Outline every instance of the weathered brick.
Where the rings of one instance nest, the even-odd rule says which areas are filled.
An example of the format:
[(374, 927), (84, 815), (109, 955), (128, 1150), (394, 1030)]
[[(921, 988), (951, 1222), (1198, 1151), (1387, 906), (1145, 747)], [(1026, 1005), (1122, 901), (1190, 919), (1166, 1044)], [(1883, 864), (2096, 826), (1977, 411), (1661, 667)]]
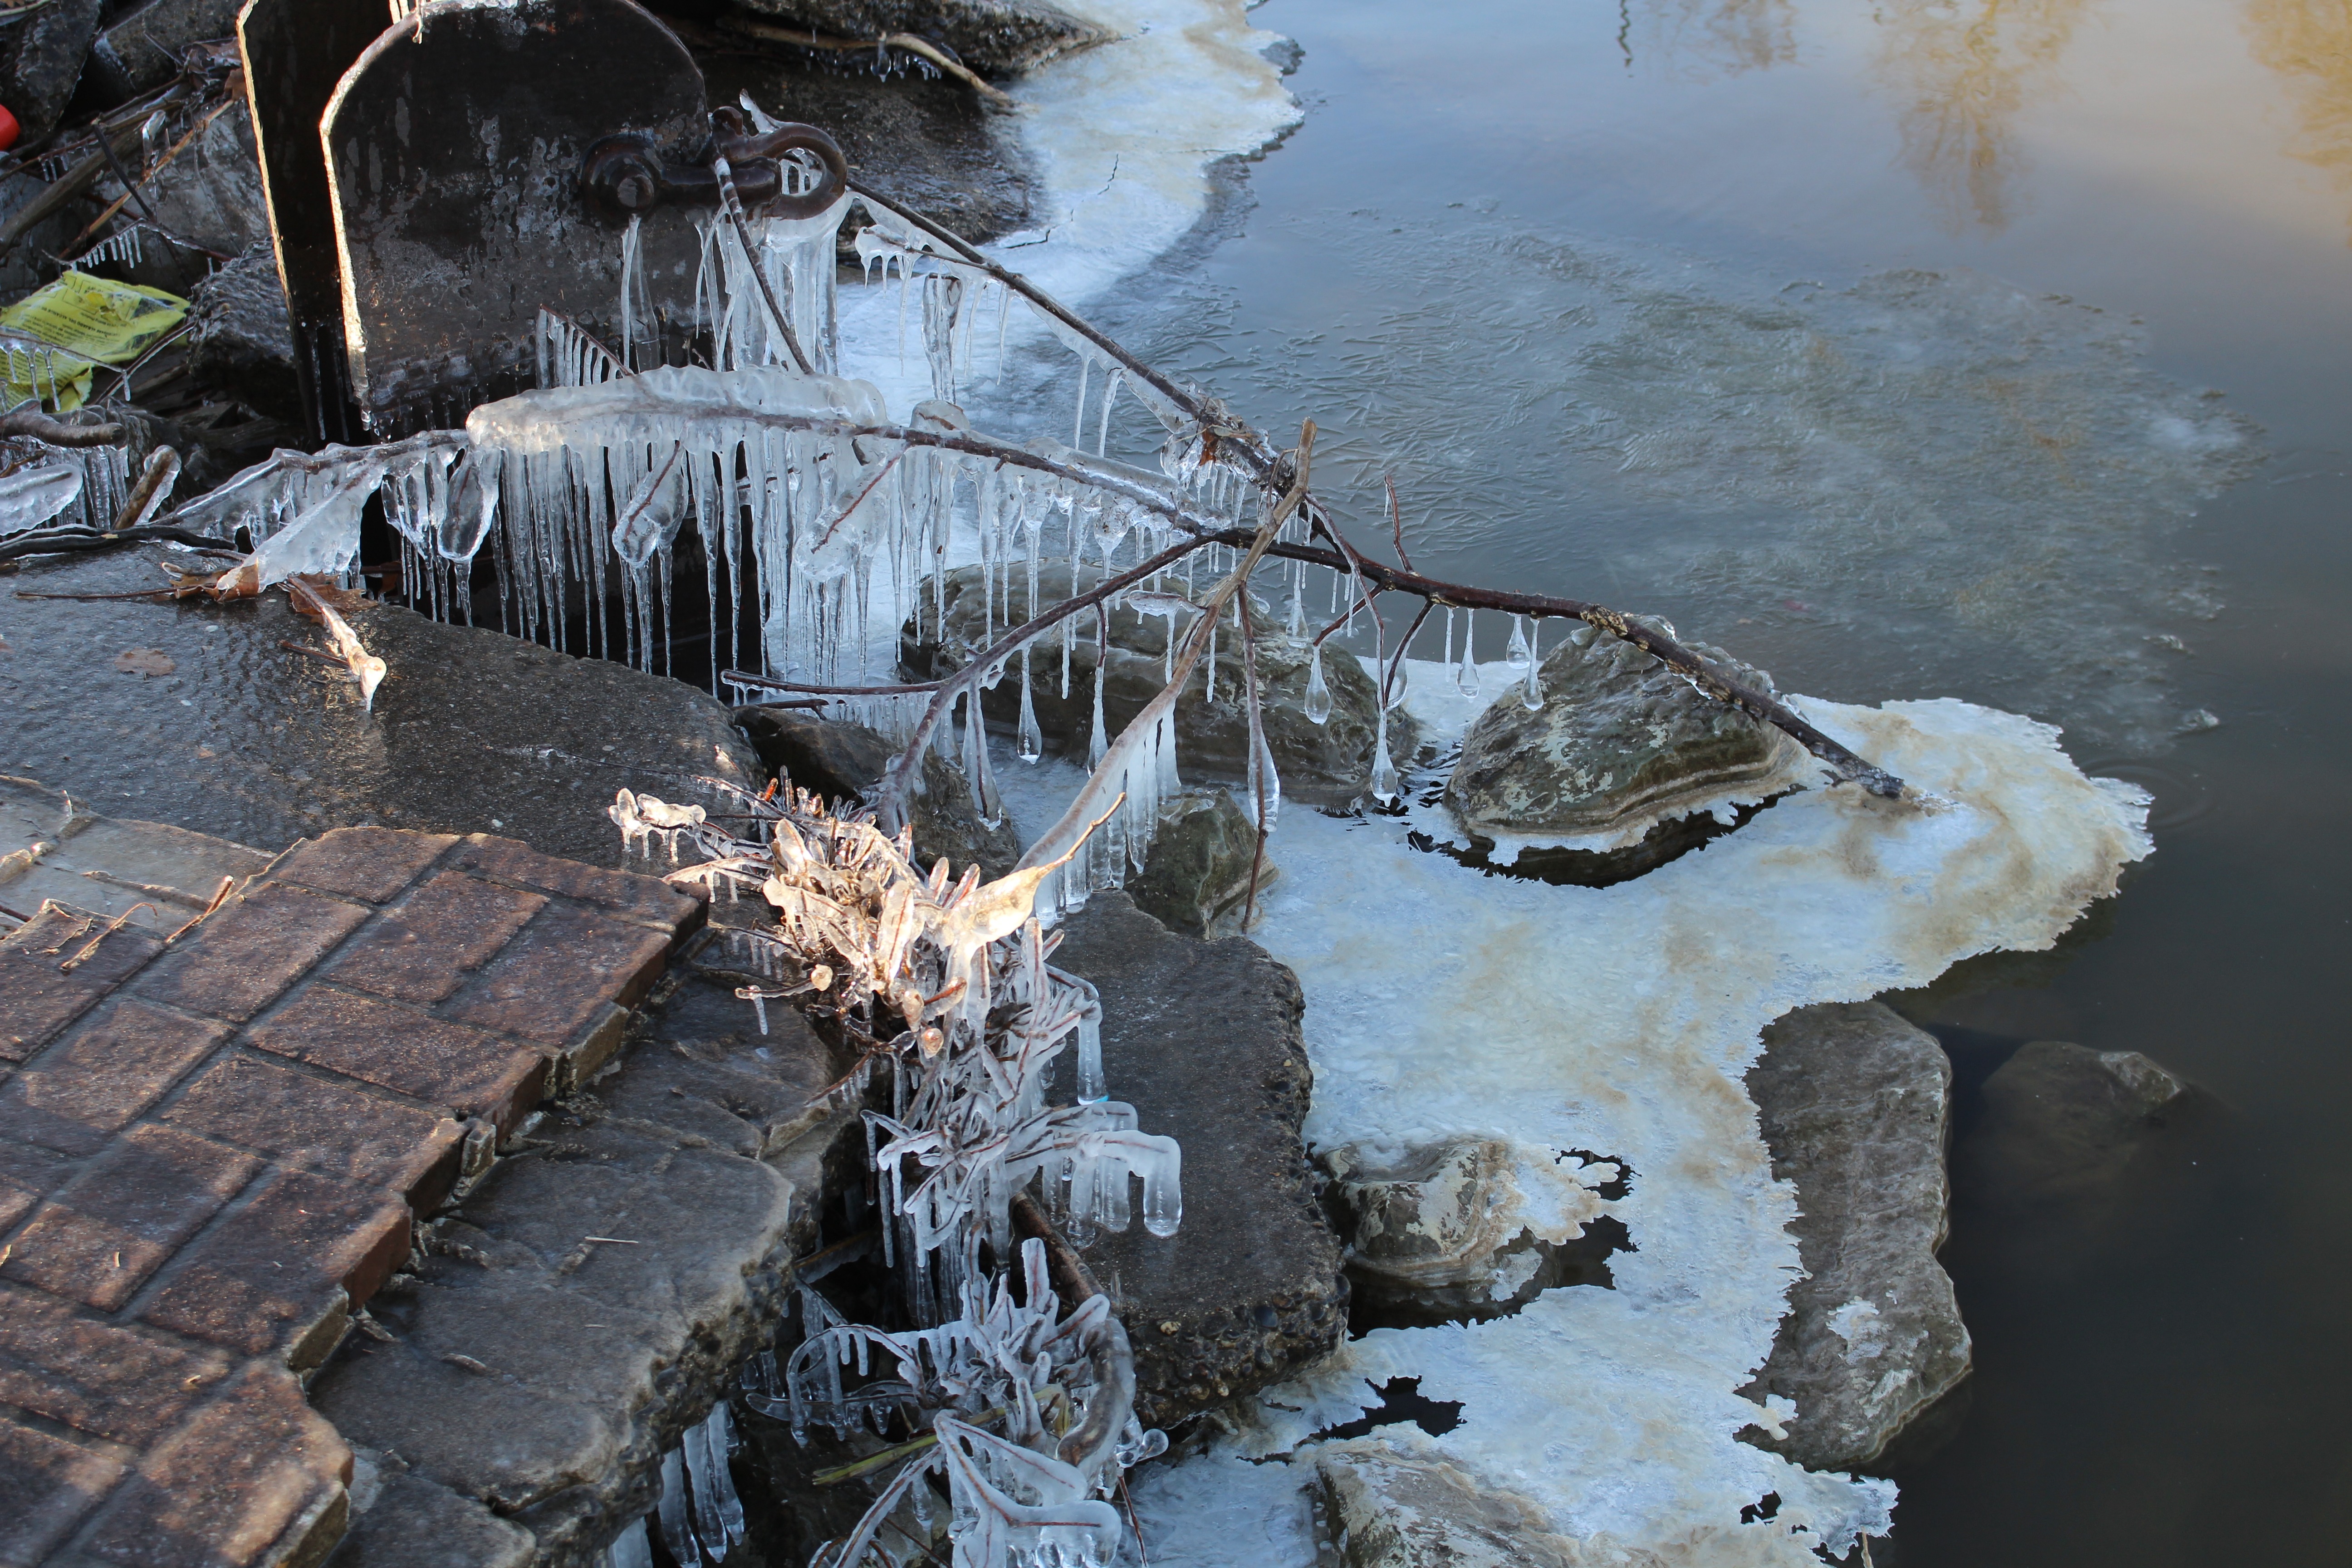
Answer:
[(671, 942), (663, 931), (636, 924), (605, 910), (555, 904), (542, 911), (472, 986), (442, 1009), (444, 1015), (561, 1048), (580, 1034), (608, 1001), (628, 1005), (641, 997), (664, 971)]
[(409, 1252), (410, 1211), (399, 1198), (306, 1173), (281, 1171), (260, 1194), (183, 1252), (173, 1271), (139, 1314), (143, 1321), (255, 1355), (290, 1350), (316, 1325), (348, 1303), (362, 1306)]
[(464, 1025), (446, 1022), (378, 999), (315, 984), (248, 1033), (248, 1043), (258, 1048), (395, 1090), (460, 1115), (479, 1115), (508, 1130), (537, 1101), (547, 1066), (541, 1055)]
[(406, 1194), (421, 1210), (432, 1206), (453, 1183), (463, 1127), (449, 1118), (350, 1085), (300, 1073), (267, 1059), (232, 1053), (211, 1064), (160, 1117), (176, 1126), (263, 1153), (274, 1160), (355, 1184)]
[(701, 910), (700, 901), (654, 877), (609, 869), (540, 854), (517, 841), (482, 835), (469, 836), (446, 863), (450, 868), (483, 874), (589, 903), (632, 919), (678, 927), (696, 921)]
[(133, 997), (118, 997), (102, 1004), (0, 1088), (0, 1141), (21, 1141), (79, 1154), (94, 1152), (112, 1131), (130, 1122), (228, 1036), (229, 1026), (168, 1012)]
[(68, 972), (60, 967), (104, 932), (105, 919), (49, 903), (0, 943), (0, 1059), (22, 1060), (163, 949), (162, 938), (134, 925), (104, 935), (91, 954)]
[(181, 1346), (156, 1335), (85, 1317), (64, 1303), (33, 1291), (0, 1289), (0, 1402), (100, 1438), (143, 1449), (171, 1429), (185, 1413), (231, 1374), (232, 1362), (219, 1352)]
[(125, 1468), (121, 1460), (0, 1417), (0, 1568), (33, 1568), (111, 1488)]
[(269, 868), (271, 879), (299, 884), (320, 891), (381, 903), (393, 900), (455, 841), (454, 836), (425, 834), (375, 826), (340, 827), (295, 845)]
[(0, 1275), (110, 1312), (121, 1306), (142, 1281), (248, 1181), (260, 1163), (250, 1155), (168, 1127), (143, 1125), (121, 1135), (94, 1161), (46, 1204), (16, 1237)]
[(212, 916), (133, 982), (137, 994), (193, 1012), (238, 1022), (259, 1012), (368, 917), (368, 910), (272, 882), (262, 882)]
[(398, 1000), (425, 1005), (438, 1003), (456, 992), (472, 972), (492, 958), (548, 901), (539, 895), (446, 871), (410, 894), (400, 905), (383, 913), (337, 957), (328, 973), (340, 984)]
[(14, 1224), (65, 1180), (70, 1163), (65, 1156), (47, 1149), (0, 1140), (0, 1236), (4, 1236)]
[(237, 1568), (265, 1561), (313, 1561), (343, 1528), (351, 1453), (328, 1422), (306, 1405), (300, 1385), (289, 1373), (266, 1363), (253, 1363), (224, 1394), (145, 1458), (104, 1505), (79, 1550), (95, 1560), (149, 1568)]

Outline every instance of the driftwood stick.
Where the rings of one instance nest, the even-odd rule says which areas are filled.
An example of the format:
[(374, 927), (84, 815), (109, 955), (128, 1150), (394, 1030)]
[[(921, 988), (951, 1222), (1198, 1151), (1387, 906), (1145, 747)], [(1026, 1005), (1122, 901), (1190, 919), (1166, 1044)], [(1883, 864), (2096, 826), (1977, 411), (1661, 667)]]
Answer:
[(81, 447), (118, 445), (124, 439), (124, 427), (120, 422), (93, 425), (68, 425), (29, 405), (0, 415), (0, 437), (33, 437), (57, 447)]
[(1082, 1258), (1055, 1228), (1034, 1199), (1025, 1191), (1013, 1194), (1009, 1207), (1013, 1227), (1024, 1237), (1042, 1240), (1045, 1248), (1050, 1276), (1066, 1310), (1074, 1310), (1091, 1297), (1105, 1293)]

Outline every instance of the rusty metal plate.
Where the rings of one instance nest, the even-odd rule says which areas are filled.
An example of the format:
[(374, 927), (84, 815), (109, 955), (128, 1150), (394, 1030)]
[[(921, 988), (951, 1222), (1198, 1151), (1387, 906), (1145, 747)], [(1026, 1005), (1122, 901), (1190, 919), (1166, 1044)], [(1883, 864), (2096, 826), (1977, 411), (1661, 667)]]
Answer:
[[(471, 406), (532, 383), (538, 310), (551, 309), (616, 342), (625, 217), (583, 201), (577, 182), (583, 151), (603, 135), (635, 130), (682, 149), (708, 134), (703, 78), (677, 37), (632, 0), (446, 0), (424, 5), (376, 38), (344, 76), (325, 112), (322, 132), (341, 267), (341, 305), (354, 395), (382, 435), (458, 422)], [(646, 215), (641, 241), (653, 315), (676, 322), (690, 316), (699, 247), (692, 212), (667, 207)]]

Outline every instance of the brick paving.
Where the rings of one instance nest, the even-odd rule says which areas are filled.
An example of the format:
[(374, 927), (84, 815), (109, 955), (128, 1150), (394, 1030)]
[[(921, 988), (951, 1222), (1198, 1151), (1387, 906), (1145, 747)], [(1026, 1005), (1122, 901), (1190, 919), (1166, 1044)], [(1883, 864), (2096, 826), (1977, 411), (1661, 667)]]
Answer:
[(627, 1015), (701, 916), (700, 904), (655, 879), (554, 859), (508, 840), (342, 828), (295, 846), (213, 915), (173, 940), (53, 902), (0, 943), (0, 1568), (110, 1563), (221, 1568), (316, 1563), (345, 1528), (351, 1450), (305, 1400), (302, 1378), (333, 1350), (356, 1310), (411, 1256), (415, 1224), (444, 1200), (476, 1154), (516, 1128), (539, 1100), (590, 1076), (619, 1048)]

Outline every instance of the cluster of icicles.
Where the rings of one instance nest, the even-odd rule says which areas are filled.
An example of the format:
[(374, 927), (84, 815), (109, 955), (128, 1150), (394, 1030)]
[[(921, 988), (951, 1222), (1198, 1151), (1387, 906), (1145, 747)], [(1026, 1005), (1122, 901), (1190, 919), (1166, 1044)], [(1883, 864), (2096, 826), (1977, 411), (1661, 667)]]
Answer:
[[(938, 1476), (952, 1508), (957, 1563), (974, 1568), (1049, 1568), (1108, 1562), (1119, 1525), (1105, 1498), (1124, 1468), (1165, 1447), (1134, 1418), (1132, 1352), (1105, 1296), (1093, 1296), (1064, 1315), (1036, 1239), (1014, 1247), (1011, 1204), (1016, 1193), (1041, 1187), (1046, 1212), (1076, 1241), (1131, 1223), (1131, 1186), (1139, 1186), (1146, 1229), (1168, 1237), (1181, 1223), (1181, 1153), (1173, 1140), (1139, 1131), (1132, 1107), (1108, 1100), (1101, 1064), (1100, 1001), (1092, 985), (1048, 963), (1059, 939), (1034, 913), (1045, 867), (982, 884), (977, 866), (951, 883), (944, 859), (927, 876), (913, 864), (911, 837), (784, 784), (762, 796), (705, 779), (753, 829), (746, 838), (717, 826), (703, 809), (620, 792), (609, 812), (625, 843), (650, 857), (656, 837), (696, 857), (667, 878), (730, 901), (752, 889), (772, 908), (774, 925), (729, 928), (738, 958), (761, 978), (737, 991), (761, 1010), (779, 998), (807, 997), (825, 1005), (866, 1053), (832, 1095), (861, 1097), (874, 1069), (889, 1073), (891, 1112), (865, 1111), (869, 1153), (886, 1197), (882, 1245), (918, 1329), (894, 1332), (846, 1321), (803, 1280), (803, 1340), (779, 1375), (772, 1359), (754, 1363), (745, 1396), (804, 1436), (813, 1423), (844, 1434), (866, 1424), (887, 1436), (894, 1423), (925, 1432), (858, 1528), (819, 1563), (842, 1568), (861, 1563), (882, 1523), (904, 1507), (927, 1533)], [(1046, 1082), (1064, 1052), (1075, 1052), (1076, 1104), (1048, 1105)], [(982, 1244), (1001, 1266), (993, 1283), (982, 1266)]]
[[(1254, 478), (1203, 453), (1222, 450), (1171, 403), (1051, 311), (1031, 312), (1076, 356), (1071, 441), (997, 442), (972, 429), (954, 400), (993, 340), (998, 370), (1014, 291), (882, 206), (846, 195), (818, 217), (771, 221), (749, 251), (726, 222), (707, 227), (696, 299), (715, 368), (631, 368), (651, 314), (634, 228), (624, 237), (618, 355), (573, 321), (542, 312), (537, 359), (542, 388), (475, 409), (464, 431), (430, 431), (382, 446), (279, 453), (167, 520), (252, 549), (262, 586), (297, 574), (341, 574), (352, 565), (362, 513), (374, 496), (403, 541), (404, 581), (436, 616), (471, 622), (473, 563), (488, 548), (507, 631), (667, 675), (674, 550), (688, 523), (697, 531), (713, 646), (760, 648), (759, 668), (733, 688), (738, 700), (779, 682), (821, 690), (832, 710), (906, 744), (919, 731), (965, 774), (984, 823), (1002, 818), (980, 702), (1018, 662), (1023, 695), (1014, 750), (1026, 762), (1043, 754), (1031, 682), (1056, 678), (1066, 699), (1076, 645), (1106, 637), (1108, 615), (1167, 616), (1172, 632), (1191, 609), (1196, 556), (1108, 597), (1101, 616), (1069, 615), (959, 686), (951, 710), (927, 721), (931, 694), (865, 691), (893, 680), (898, 628), (908, 615), (942, 619), (950, 566), (976, 542), (989, 604), (983, 645), (1037, 608), (1040, 565), (1066, 563), (1074, 591), (1125, 570), (1188, 535), (1255, 524), (1268, 500)], [(895, 426), (875, 385), (838, 375), (834, 235), (859, 205), (868, 219), (856, 243), (870, 276), (898, 283), (898, 333), (919, 335), (934, 395)], [(1052, 916), (1140, 869), (1163, 803), (1179, 789), (1174, 715), (1164, 709), (1115, 761), (1118, 809), (1042, 895)], [(1300, 562), (1264, 568), (1287, 594), (1280, 635), (1313, 644), (1305, 713), (1319, 724), (1332, 711), (1322, 640), (1358, 627), (1361, 579), (1327, 572), (1328, 595), (1311, 594)], [(1120, 395), (1154, 414), (1163, 442), (1156, 472), (1105, 456)], [(1387, 736), (1387, 710), (1403, 699), (1404, 665), (1375, 642), (1383, 687), (1369, 784), (1384, 802), (1401, 787)], [(1254, 745), (1244, 808), (1270, 820), (1281, 796), (1270, 751)], [(1540, 701), (1528, 625), (1515, 620), (1509, 649), (1531, 707)], [(754, 277), (763, 276), (815, 371), (794, 369)], [(886, 799), (886, 826), (896, 826), (922, 780), (918, 769)], [(1215, 689), (1220, 637), (1235, 652), (1239, 631), (1211, 626), (1206, 669)], [(1341, 624), (1313, 636), (1308, 600), (1324, 598)], [(1089, 766), (1107, 761), (1098, 679)], [(1458, 678), (1474, 691), (1479, 670), (1465, 635)], [(1282, 537), (1303, 542), (1306, 524), (1293, 517)], [(1454, 662), (1453, 611), (1446, 612), (1445, 658)], [(1212, 568), (1234, 552), (1208, 548)]]

